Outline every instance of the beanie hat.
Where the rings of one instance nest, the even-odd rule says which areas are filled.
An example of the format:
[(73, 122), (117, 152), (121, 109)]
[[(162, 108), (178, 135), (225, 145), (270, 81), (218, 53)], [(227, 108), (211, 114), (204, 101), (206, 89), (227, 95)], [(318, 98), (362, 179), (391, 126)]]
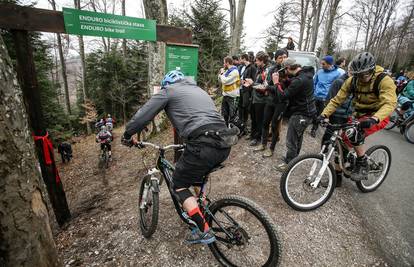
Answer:
[(334, 63), (334, 58), (332, 56), (328, 55), (327, 55), (321, 59), (323, 60), (330, 65), (333, 65)]
[(275, 59), (280, 56), (285, 55), (283, 54), (288, 55), (286, 50), (282, 49), (280, 49), (276, 51), (275, 54)]
[(285, 69), (286, 68), (290, 66), (295, 65), (297, 64), (295, 59), (291, 58), (287, 58), (283, 61), (282, 65)]

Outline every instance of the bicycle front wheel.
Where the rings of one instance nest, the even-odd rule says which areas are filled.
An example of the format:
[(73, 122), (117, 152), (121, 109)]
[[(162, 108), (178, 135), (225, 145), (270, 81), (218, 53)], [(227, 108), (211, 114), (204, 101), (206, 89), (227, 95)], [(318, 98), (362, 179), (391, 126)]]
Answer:
[(295, 210), (302, 211), (308, 211), (313, 210), (323, 205), (331, 196), (336, 185), (336, 175), (333, 166), (329, 163), (322, 175), (320, 181), (316, 187), (313, 183), (314, 183), (323, 164), (323, 156), (319, 154), (305, 154), (294, 159), (289, 163), (281, 178), (280, 185), (281, 194), (286, 203)]
[(412, 143), (413, 145), (414, 143), (414, 121), (410, 121), (412, 122), (408, 123), (406, 127), (405, 126), (404, 136), (408, 142)]
[(159, 194), (154, 189), (152, 184), (151, 177), (146, 176), (142, 181), (139, 193), (139, 200), (138, 204), (139, 212), (139, 220), (141, 231), (144, 237), (150, 238), (156, 230), (158, 222), (159, 206)]
[(208, 246), (216, 259), (224, 266), (277, 266), (281, 253), (281, 248), (277, 234), (276, 227), (267, 213), (252, 201), (246, 198), (238, 196), (228, 196), (217, 201), (211, 204), (210, 209), (211, 215), (207, 217), (208, 222), (215, 234), (217, 241)]

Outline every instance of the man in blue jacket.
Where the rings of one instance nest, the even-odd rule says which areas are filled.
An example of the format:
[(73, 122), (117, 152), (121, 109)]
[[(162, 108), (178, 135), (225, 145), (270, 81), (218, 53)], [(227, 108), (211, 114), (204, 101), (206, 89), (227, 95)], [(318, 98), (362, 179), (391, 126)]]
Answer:
[(321, 69), (315, 74), (314, 79), (314, 89), (315, 103), (317, 111), (317, 115), (315, 117), (313, 121), (313, 126), (311, 132), (311, 137), (316, 137), (316, 131), (318, 127), (318, 123), (316, 119), (319, 114), (323, 111), (328, 94), (331, 86), (333, 82), (341, 76), (341, 72), (339, 71), (337, 66), (334, 65), (334, 59), (331, 55), (326, 55), (321, 61)]

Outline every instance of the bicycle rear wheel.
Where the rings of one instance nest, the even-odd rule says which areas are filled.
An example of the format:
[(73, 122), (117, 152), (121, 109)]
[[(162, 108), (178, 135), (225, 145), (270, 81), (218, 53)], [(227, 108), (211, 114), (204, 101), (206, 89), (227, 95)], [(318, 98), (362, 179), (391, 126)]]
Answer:
[(156, 230), (158, 222), (159, 206), (159, 194), (154, 190), (150, 176), (146, 176), (142, 181), (139, 193), (139, 199), (138, 203), (139, 213), (139, 218), (140, 228), (142, 233), (145, 238), (150, 238)]
[(393, 129), (397, 124), (399, 117), (399, 115), (395, 109), (389, 118), (389, 121), (387, 125), (386, 125), (384, 129), (389, 130)]
[(281, 255), (281, 247), (279, 239), (277, 235), (276, 227), (267, 213), (252, 201), (246, 198), (238, 196), (228, 196), (212, 203), (209, 209), (212, 215), (206, 217), (216, 237), (216, 241), (208, 246), (216, 259), (224, 266), (277, 266)]
[(330, 162), (322, 175), (321, 179), (316, 188), (312, 188), (312, 184), (315, 180), (322, 166), (323, 160), (323, 156), (319, 154), (305, 154), (294, 159), (290, 162), (281, 177), (280, 188), (282, 196), (286, 203), (294, 209), (300, 211), (308, 211), (313, 210), (323, 205), (331, 196), (336, 185), (336, 175), (332, 165)]
[(414, 144), (414, 121), (410, 121), (412, 122), (409, 122), (405, 128), (404, 135), (405, 139), (409, 142), (413, 144)]
[(356, 182), (356, 184), (360, 191), (366, 193), (375, 191), (384, 181), (389, 171), (391, 164), (391, 153), (389, 149), (385, 146), (381, 145), (376, 145), (369, 148), (366, 153), (370, 158), (369, 163), (370, 170), (368, 174), (368, 179)]

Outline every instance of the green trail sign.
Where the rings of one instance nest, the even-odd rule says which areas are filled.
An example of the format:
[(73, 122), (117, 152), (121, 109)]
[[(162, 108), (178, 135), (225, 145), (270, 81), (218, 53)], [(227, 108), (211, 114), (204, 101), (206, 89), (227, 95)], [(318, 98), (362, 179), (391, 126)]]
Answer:
[(198, 46), (185, 46), (179, 45), (167, 44), (166, 49), (166, 59), (165, 72), (173, 70), (179, 70), (186, 76), (193, 77), (191, 78), (196, 79), (197, 75), (198, 59)]
[(66, 32), (70, 34), (108, 37), (115, 38), (134, 39), (141, 40), (156, 41), (156, 20), (149, 20), (138, 18), (100, 13), (67, 8), (63, 8), (64, 21)]

